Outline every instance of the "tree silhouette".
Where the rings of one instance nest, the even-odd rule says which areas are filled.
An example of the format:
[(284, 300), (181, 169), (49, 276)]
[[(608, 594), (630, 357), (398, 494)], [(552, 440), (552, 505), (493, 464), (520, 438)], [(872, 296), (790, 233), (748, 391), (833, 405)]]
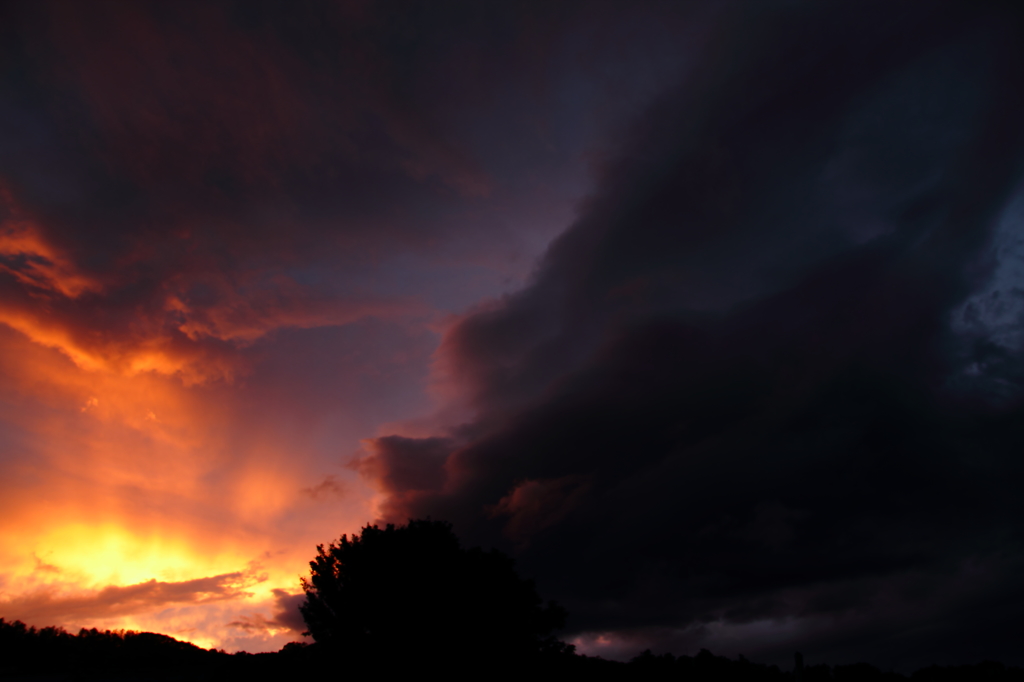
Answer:
[(401, 664), (526, 662), (546, 648), (559, 648), (549, 634), (564, 624), (565, 611), (551, 602), (545, 606), (532, 581), (520, 579), (511, 558), (495, 550), (463, 549), (448, 522), (411, 519), (406, 526), (365, 526), (359, 535), (342, 535), (338, 543), (318, 547), (318, 556), (310, 562), (311, 578), (301, 581), (307, 597), (300, 610), (316, 645), (356, 658), (381, 664)]

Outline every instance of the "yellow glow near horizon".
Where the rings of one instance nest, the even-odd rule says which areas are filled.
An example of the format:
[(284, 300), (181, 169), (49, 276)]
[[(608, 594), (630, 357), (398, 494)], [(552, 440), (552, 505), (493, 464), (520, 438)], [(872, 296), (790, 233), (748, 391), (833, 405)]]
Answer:
[(154, 534), (147, 537), (141, 537), (113, 523), (98, 525), (74, 523), (54, 528), (40, 537), (38, 544), (40, 556), (46, 556), (46, 563), (87, 576), (93, 585), (131, 585), (154, 578), (163, 581), (180, 581), (234, 570), (238, 570), (238, 557), (229, 559), (201, 556), (179, 538)]
[[(8, 443), (10, 457), (0, 463), (0, 617), (24, 620), (28, 625), (142, 630), (163, 633), (201, 646), (253, 651), (276, 650), (299, 635), (273, 620), (280, 607), (274, 589), (295, 594), (317, 545), (356, 529), (369, 519), (369, 491), (352, 486), (350, 498), (315, 498), (304, 492), (325, 475), (318, 464), (308, 471), (296, 457), (294, 432), (258, 418), (261, 407), (231, 384), (198, 384), (151, 370), (134, 373), (107, 367), (85, 368), (51, 345), (3, 325), (0, 318), (0, 382), (21, 436)], [(238, 573), (238, 577), (202, 584), (194, 591), (180, 583)], [(139, 586), (121, 593), (109, 590)]]

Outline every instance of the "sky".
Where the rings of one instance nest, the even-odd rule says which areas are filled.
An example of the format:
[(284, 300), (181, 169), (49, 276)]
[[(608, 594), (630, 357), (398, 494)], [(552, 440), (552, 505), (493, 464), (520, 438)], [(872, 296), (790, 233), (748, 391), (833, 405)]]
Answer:
[(863, 661), (902, 670), (930, 663), (1023, 662), (1014, 631), (1024, 613), (1024, 501), (1024, 30), (1024, 16), (1013, 3), (770, 0), (765, 2), (248, 2), (2, 2), (0, 18), (0, 616), (33, 624), (147, 630), (226, 650), (266, 651), (302, 638), (300, 582), (318, 546), (372, 523), (448, 519), (467, 546), (498, 547), (571, 615), (562, 636), (586, 653), (625, 659), (646, 648), (688, 655), (699, 649), (786, 664), (799, 649), (810, 664)]

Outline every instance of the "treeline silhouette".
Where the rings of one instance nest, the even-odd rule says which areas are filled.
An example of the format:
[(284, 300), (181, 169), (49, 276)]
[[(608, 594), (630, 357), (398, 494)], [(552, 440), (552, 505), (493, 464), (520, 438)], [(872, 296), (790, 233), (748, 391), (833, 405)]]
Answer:
[[(342, 669), (349, 674), (374, 673), (371, 661), (354, 666), (353, 661), (336, 657), (327, 646), (292, 642), (277, 652), (253, 654), (207, 650), (165, 635), (147, 632), (82, 630), (76, 635), (57, 627), (35, 628), (0, 618), (0, 680), (153, 680), (293, 679), (302, 676), (338, 675)], [(741, 656), (734, 660), (702, 650), (694, 656), (656, 655), (647, 650), (626, 663), (581, 655), (567, 645), (543, 652), (532, 661), (533, 671), (540, 674), (579, 674), (595, 680), (669, 680), (693, 682), (737, 681), (742, 682), (885, 682), (903, 680), (911, 682), (1024, 682), (1024, 670), (992, 662), (950, 667), (931, 666), (907, 675), (882, 671), (868, 664), (806, 666), (800, 672), (749, 661)], [(521, 667), (519, 661), (493, 660), (471, 673), (485, 679), (502, 679)], [(401, 657), (403, 652), (396, 650), (392, 656)]]
[(452, 670), (461, 668), (478, 669), (489, 661), (527, 662), (538, 656), (558, 654), (566, 646), (554, 638), (553, 633), (564, 626), (566, 611), (553, 602), (544, 603), (532, 581), (519, 578), (512, 558), (496, 550), (464, 549), (448, 522), (411, 519), (407, 525), (367, 526), (350, 538), (346, 534), (326, 548), (320, 544), (317, 556), (310, 564), (310, 579), (301, 581), (307, 597), (299, 609), (315, 643), (335, 651), (340, 658), (370, 660), (388, 668), (416, 666)]
[[(694, 656), (656, 655), (647, 650), (627, 663), (582, 655), (552, 634), (563, 626), (567, 614), (558, 604), (542, 601), (533, 582), (518, 577), (511, 558), (496, 550), (463, 549), (449, 522), (411, 519), (407, 525), (365, 526), (360, 533), (319, 548), (310, 566), (310, 579), (301, 581), (306, 597), (300, 609), (313, 643), (290, 642), (278, 652), (253, 654), (207, 650), (165, 635), (146, 632), (81, 630), (76, 635), (57, 627), (35, 628), (0, 618), (0, 680), (168, 680), (281, 679), (365, 676), (394, 677), (436, 672), (455, 679), (512, 679), (531, 674), (584, 676), (592, 680), (655, 680), (783, 682), (882, 682), (909, 678), (865, 664), (841, 666), (805, 666), (797, 653), (792, 670), (714, 655), (704, 649)], [(972, 666), (924, 668), (909, 676), (915, 682), (1024, 682), (1024, 670), (989, 662)]]

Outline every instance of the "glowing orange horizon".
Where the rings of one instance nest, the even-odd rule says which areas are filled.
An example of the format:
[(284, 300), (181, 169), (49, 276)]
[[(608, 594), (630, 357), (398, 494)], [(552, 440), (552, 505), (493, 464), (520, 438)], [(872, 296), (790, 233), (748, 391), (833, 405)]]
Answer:
[(186, 384), (180, 378), (156, 372), (122, 372), (72, 363), (67, 354), (9, 327), (0, 331), (0, 371), (7, 395), (15, 395), (23, 407), (19, 427), (30, 435), (26, 448), (4, 465), (7, 473), (0, 485), (0, 616), (38, 626), (91, 627), (158, 631), (205, 647), (273, 651), (300, 634), (274, 621), (277, 593), (297, 593), (316, 545), (353, 530), (370, 519), (373, 492), (351, 483), (344, 486), (349, 499), (336, 501), (326, 516), (305, 490), (322, 474), (313, 463), (304, 468), (287, 442), (269, 432), (260, 437), (260, 426), (238, 424), (223, 396), (233, 394), (229, 385)]

